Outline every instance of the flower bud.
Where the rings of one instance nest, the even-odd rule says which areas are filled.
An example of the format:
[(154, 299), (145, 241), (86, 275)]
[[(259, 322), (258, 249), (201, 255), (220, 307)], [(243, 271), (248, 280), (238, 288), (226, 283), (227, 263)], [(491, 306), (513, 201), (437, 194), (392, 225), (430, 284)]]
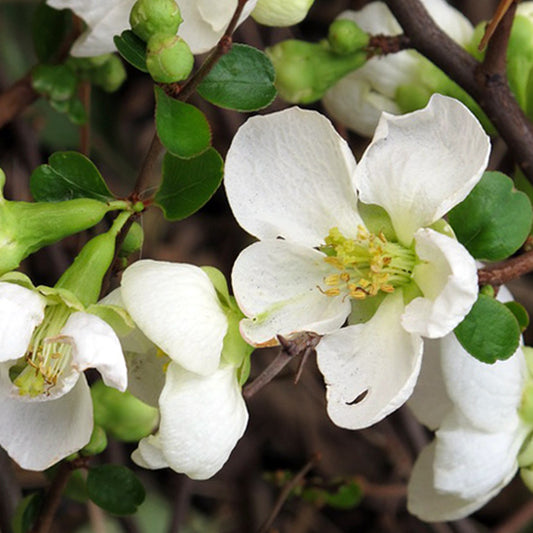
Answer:
[(175, 36), (178, 30), (179, 26), (183, 20), (177, 3), (173, 0), (137, 0), (133, 6), (130, 16), (130, 24), (134, 33), (143, 40), (148, 42), (150, 38), (156, 34), (160, 34), (168, 36)]
[(289, 26), (299, 23), (304, 19), (315, 0), (258, 0), (257, 4), (252, 13), (252, 17), (259, 23), (268, 26), (276, 26), (280, 27)]
[(359, 51), (345, 55), (339, 55), (331, 51), (327, 45), (310, 43), (296, 40), (288, 40), (277, 44), (266, 51), (276, 69), (276, 87), (281, 97), (290, 103), (311, 103), (321, 98), (327, 90), (348, 73), (359, 68), (364, 65), (367, 59), (365, 52)]
[(342, 55), (349, 54), (362, 49), (368, 45), (369, 41), (369, 35), (365, 32), (353, 21), (346, 19), (337, 19), (329, 26), (328, 40), (332, 51)]
[(110, 55), (107, 61), (100, 66), (89, 72), (89, 77), (92, 83), (100, 87), (107, 92), (113, 92), (119, 89), (125, 80), (127, 75), (125, 68), (120, 58), (115, 55)]
[(80, 450), (81, 455), (88, 456), (92, 456), (101, 453), (106, 449), (108, 441), (107, 440), (107, 436), (103, 428), (99, 425), (95, 425), (92, 432), (89, 442)]
[(185, 41), (179, 37), (175, 36), (168, 36), (161, 34), (156, 34), (149, 39), (147, 47), (147, 57), (146, 62), (148, 70), (154, 81), (164, 83), (173, 83), (187, 78), (192, 70), (194, 63), (194, 57), (189, 47)]
[(131, 226), (120, 248), (119, 255), (121, 257), (126, 257), (140, 250), (143, 244), (144, 239), (144, 235), (142, 226), (138, 223), (134, 222)]

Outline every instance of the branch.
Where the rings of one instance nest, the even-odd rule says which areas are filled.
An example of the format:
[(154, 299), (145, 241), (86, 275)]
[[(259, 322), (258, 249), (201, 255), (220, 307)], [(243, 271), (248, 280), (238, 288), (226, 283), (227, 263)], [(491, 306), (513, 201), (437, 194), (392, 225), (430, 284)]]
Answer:
[(519, 277), (529, 272), (533, 271), (533, 251), (529, 251), (518, 256), (507, 260), (497, 265), (485, 267), (485, 268), (478, 270), (478, 281), (479, 285), (501, 285)]
[(403, 34), (391, 36), (380, 34), (370, 36), (369, 43), (367, 47), (369, 59), (376, 56), (386, 55), (400, 52), (401, 51), (412, 48), (409, 37)]
[(33, 89), (31, 73), (28, 73), (22, 78), (4, 92), (0, 94), (0, 128), (17, 116), (27, 107), (33, 103), (40, 95)]
[[(295, 356), (302, 355), (303, 362), (315, 348), (322, 336), (312, 332), (304, 332), (290, 340), (278, 335), (278, 339), (281, 345), (279, 352), (275, 358), (265, 370), (253, 381), (245, 386), (242, 393), (245, 399), (249, 399), (276, 377)], [(301, 373), (301, 368), (298, 368), (297, 379)]]
[[(497, 72), (488, 72), (486, 63), (482, 66), (438, 27), (422, 5), (419, 0), (385, 0), (388, 6), (410, 39), (412, 47), (430, 60), (476, 100), (497, 129), (526, 176), (533, 184), (533, 127), (517, 103), (508, 85), (506, 77)], [(504, 34), (508, 26), (500, 24), (495, 32)], [(502, 39), (495, 34), (494, 39)]]

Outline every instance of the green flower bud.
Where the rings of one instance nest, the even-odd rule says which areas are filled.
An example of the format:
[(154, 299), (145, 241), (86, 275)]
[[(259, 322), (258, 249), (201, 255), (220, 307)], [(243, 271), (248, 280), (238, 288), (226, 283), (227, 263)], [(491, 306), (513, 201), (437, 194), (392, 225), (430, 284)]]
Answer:
[(127, 75), (125, 68), (120, 58), (115, 55), (110, 55), (107, 61), (97, 68), (89, 72), (89, 78), (91, 82), (100, 87), (107, 92), (113, 92), (119, 89), (125, 80)]
[(329, 88), (348, 73), (361, 67), (366, 63), (367, 57), (365, 52), (359, 51), (345, 55), (338, 55), (322, 44), (316, 44), (295, 40), (288, 40), (277, 44), (266, 51), (276, 69), (276, 87), (281, 97), (290, 103), (310, 103), (320, 99)]
[(328, 40), (332, 51), (342, 55), (349, 54), (365, 48), (369, 42), (369, 35), (365, 32), (353, 21), (346, 19), (337, 19), (329, 26)]
[(157, 424), (158, 418), (158, 410), (142, 402), (128, 392), (123, 393), (111, 387), (107, 387), (102, 381), (97, 381), (91, 388), (91, 394), (93, 402), (95, 423), (101, 426), (114, 437), (125, 442), (135, 442), (148, 435), (153, 431)]
[(397, 87), (395, 99), (402, 113), (406, 113), (421, 109), (427, 105), (432, 94), (432, 91), (426, 87), (416, 84), (411, 84), (407, 85), (401, 85)]
[(520, 471), (520, 476), (522, 480), (528, 489), (533, 492), (533, 469), (527, 468), (521, 468)]
[(179, 26), (183, 20), (177, 3), (173, 0), (137, 0), (134, 5), (130, 14), (130, 24), (134, 33), (143, 40), (148, 42), (150, 38), (156, 34), (160, 34), (168, 36), (175, 36), (178, 30)]
[(119, 256), (126, 257), (140, 250), (143, 244), (144, 238), (144, 234), (142, 226), (138, 223), (134, 222), (131, 226), (122, 244), (119, 252)]
[(66, 289), (74, 294), (85, 308), (96, 303), (100, 295), (103, 279), (114, 259), (116, 238), (120, 230), (131, 215), (129, 212), (123, 212), (118, 215), (109, 231), (96, 236), (86, 243), (72, 264), (63, 274), (55, 285), (55, 289)]
[(260, 24), (271, 26), (276, 26), (281, 27), (290, 26), (299, 23), (304, 19), (315, 0), (258, 0), (257, 4), (252, 13), (254, 20)]
[(168, 36), (161, 34), (156, 34), (148, 40), (146, 62), (149, 73), (156, 82), (165, 83), (173, 83), (187, 78), (192, 70), (194, 63), (194, 57), (189, 47), (185, 41), (179, 37), (175, 36)]
[(73, 71), (66, 65), (52, 65), (40, 64), (35, 67), (32, 72), (32, 85), (35, 90), (54, 101), (61, 102), (70, 100), (75, 95), (78, 82), (77, 78)]
[(89, 442), (85, 447), (80, 450), (80, 454), (86, 456), (91, 456), (96, 455), (102, 452), (106, 449), (107, 445), (107, 438), (106, 433), (102, 427), (95, 424)]

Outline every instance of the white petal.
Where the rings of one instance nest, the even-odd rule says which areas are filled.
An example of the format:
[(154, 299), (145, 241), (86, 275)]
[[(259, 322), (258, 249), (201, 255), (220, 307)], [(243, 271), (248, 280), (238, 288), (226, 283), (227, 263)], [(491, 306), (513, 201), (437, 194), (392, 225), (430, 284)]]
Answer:
[(122, 298), (130, 315), (144, 334), (172, 359), (190, 371), (205, 375), (212, 373), (218, 368), (223, 342), (227, 329), (227, 318), (219, 303), (214, 287), (206, 274), (198, 267), (191, 265), (148, 260), (142, 260), (133, 264), (124, 271), (122, 282)]
[(229, 367), (219, 369), (209, 377), (199, 376), (189, 372), (171, 363), (168, 369), (166, 384), (160, 399), (161, 420), (159, 434), (161, 448), (171, 468), (194, 479), (206, 479), (212, 476), (222, 467), (245, 430), (248, 419), (248, 413), (233, 368)]
[(422, 2), (438, 26), (449, 36), (456, 42), (464, 47), (471, 42), (474, 31), (473, 27), (469, 20), (459, 11), (451, 6), (444, 0), (422, 0)]
[(441, 355), (442, 345), (440, 340), (425, 340), (422, 365), (418, 379), (412, 395), (408, 401), (408, 405), (419, 421), (430, 429), (434, 430), (439, 427), (447, 413), (451, 411), (453, 406), (447, 391), (443, 376), (441, 364)]
[[(388, 297), (384, 300), (371, 320), (366, 323), (347, 327), (324, 337), (317, 346), (318, 367), (324, 376), (327, 388), (327, 407), (329, 416), (337, 426), (351, 429), (360, 429), (374, 424), (401, 406), (411, 394), (420, 370), (422, 355), (422, 342), (420, 337), (407, 333), (400, 325), (399, 317), (403, 306), (403, 295), (399, 292)], [(366, 391), (366, 395), (360, 401), (353, 403)]]
[(464, 199), (480, 179), (487, 165), (490, 148), (489, 138), (473, 114), (462, 103), (435, 93), (426, 108), (399, 117), (383, 114), (372, 142), (367, 149), (357, 168), (355, 177), (360, 193), (360, 199), (365, 203), (380, 205), (388, 212), (400, 241), (407, 245), (411, 242), (414, 233), (418, 228), (430, 225)]
[(350, 311), (350, 302), (348, 298), (326, 296), (316, 287), (324, 287), (324, 277), (332, 273), (332, 267), (324, 261), (324, 254), (312, 249), (282, 240), (268, 240), (253, 244), (241, 252), (234, 265), (232, 275), (233, 290), (239, 306), (250, 319), (241, 321), (241, 331), (247, 340), (256, 344), (266, 342), (278, 334), (285, 335), (298, 331), (313, 331), (321, 334), (335, 330), (341, 327)]
[(104, 321), (98, 317), (87, 313), (78, 312), (71, 314), (60, 334), (72, 338), (73, 361), (71, 366), (80, 372), (88, 368), (96, 368), (102, 376), (104, 383), (121, 391), (125, 390), (127, 386), (127, 370), (119, 339), (112, 328)]
[(168, 467), (169, 465), (161, 449), (159, 435), (151, 435), (140, 440), (137, 450), (136, 448), (131, 456), (132, 460), (138, 465), (147, 469), (159, 469)]
[(88, 443), (93, 427), (93, 409), (89, 389), (85, 377), (81, 376), (72, 390), (59, 398), (49, 400), (43, 395), (38, 398), (42, 401), (25, 402), (9, 396), (11, 387), (6, 364), (0, 370), (0, 400), (2, 404), (0, 411), (0, 444), (21, 467), (28, 470), (45, 470), (65, 457), (75, 452)]
[(354, 237), (361, 222), (356, 205), (357, 198), (352, 185), (352, 178), (355, 168), (355, 160), (346, 143), (334, 129), (329, 121), (317, 112), (293, 108), (282, 111), (249, 119), (237, 132), (227, 155), (224, 180), (229, 203), (238, 222), (245, 230), (261, 239), (282, 237), (310, 246), (317, 246), (323, 243), (331, 228), (337, 226), (346, 237)]
[(514, 427), (500, 432), (491, 432), (479, 431), (470, 426), (469, 422), (459, 413), (452, 412), (444, 421), (441, 427), (436, 433), (436, 444), (434, 470), (434, 477), (435, 487), (439, 490), (453, 493), (465, 499), (476, 499), (481, 497), (512, 478), (518, 469), (517, 454), (529, 430), (518, 419)]
[(480, 508), (497, 494), (509, 480), (505, 480), (487, 493), (482, 495), (477, 498), (465, 499), (454, 493), (441, 492), (435, 489), (433, 470), (435, 458), (435, 441), (423, 449), (414, 466), (408, 485), (408, 492), (407, 507), (410, 513), (427, 522), (436, 522), (457, 520), (466, 517)]
[(416, 252), (419, 259), (425, 262), (416, 266), (413, 273), (413, 278), (425, 296), (416, 298), (408, 304), (402, 317), (402, 325), (408, 331), (430, 338), (442, 337), (452, 331), (466, 316), (475, 302), (478, 294), (477, 273), (475, 262), (468, 252), (458, 241), (430, 229), (420, 229), (415, 234)]
[(480, 362), (464, 350), (452, 333), (441, 340), (442, 360), (442, 370), (449, 396), (456, 406), (475, 428), (487, 431), (498, 431), (515, 427), (519, 418), (518, 411), (527, 375), (527, 369), (521, 348), (510, 359), (503, 361), (498, 361), (491, 365)]
[(36, 292), (25, 288), (13, 283), (0, 282), (0, 362), (16, 359), (24, 355), (28, 348), (32, 334), (36, 326), (42, 322), (46, 303), (45, 299)]

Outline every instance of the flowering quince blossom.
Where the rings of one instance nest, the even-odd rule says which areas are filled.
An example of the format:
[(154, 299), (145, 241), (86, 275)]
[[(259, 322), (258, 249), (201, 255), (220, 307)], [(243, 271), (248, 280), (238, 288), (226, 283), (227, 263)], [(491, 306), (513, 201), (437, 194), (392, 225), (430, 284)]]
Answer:
[(93, 409), (90, 392), (83, 370), (90, 368), (98, 369), (107, 385), (125, 391), (127, 384), (127, 371), (119, 340), (112, 328), (100, 318), (86, 311), (74, 295), (65, 289), (34, 288), (25, 276), (14, 273), (1, 279), (14, 278), (16, 282), (0, 281), (0, 399), (0, 444), (21, 467), (31, 470), (44, 470), (89, 443), (93, 425)]
[[(301, 330), (327, 334), (317, 346), (318, 364), (327, 384), (328, 414), (338, 426), (355, 429), (375, 423), (400, 406), (411, 394), (420, 368), (422, 352), (422, 337), (438, 338), (447, 334), (461, 322), (477, 298), (477, 274), (474, 260), (459, 242), (434, 228), (445, 227), (440, 217), (465, 198), (479, 180), (486, 166), (490, 147), (488, 138), (473, 115), (460, 102), (435, 94), (426, 108), (400, 117), (383, 114), (373, 139), (358, 165), (346, 144), (326, 118), (317, 113), (296, 108), (248, 120), (237, 133), (226, 158), (225, 185), (230, 205), (241, 227), (261, 240), (242, 251), (233, 267), (232, 282), (237, 301), (247, 318), (241, 321), (241, 332), (246, 340), (257, 345), (271, 343), (276, 335), (290, 335)], [(349, 316), (352, 325), (339, 330)]]
[(130, 314), (139, 329), (122, 339), (129, 367), (131, 392), (147, 403), (160, 407), (160, 424), (157, 433), (141, 440), (132, 457), (135, 462), (145, 468), (155, 469), (169, 467), (194, 479), (205, 479), (211, 477), (222, 467), (245, 430), (249, 418), (237, 374), (239, 368), (251, 350), (238, 335), (238, 321), (243, 314), (235, 314), (226, 288), (222, 290), (220, 282), (215, 287), (204, 270), (192, 265), (143, 260), (135, 263), (125, 270), (119, 290), (113, 293), (103, 301), (122, 304)]
[[(424, 521), (442, 521), (459, 519), (477, 510), (492, 498), (513, 478), (519, 466), (530, 467), (533, 462), (531, 446), (527, 446), (526, 439), (533, 429), (533, 418), (524, 411), (533, 376), (528, 372), (524, 352), (531, 348), (520, 348), (510, 359), (490, 365), (478, 361), (463, 349), (454, 335), (428, 342), (420, 376), (409, 404), (418, 419), (429, 428), (436, 431), (435, 440), (422, 451), (414, 467), (408, 488), (408, 509)], [(510, 299), (507, 290), (503, 287), (498, 298)]]
[[(113, 36), (121, 34), (124, 30), (129, 29), (129, 14), (136, 0), (115, 0), (111, 2), (100, 0), (47, 0), (48, 4), (57, 9), (70, 9), (87, 23), (88, 28), (75, 43), (71, 50), (72, 55), (81, 57), (102, 55), (116, 50), (113, 40)], [(178, 4), (183, 20), (177, 34), (185, 40), (194, 54), (204, 53), (214, 47), (225, 31), (237, 7), (237, 0), (179, 0)], [(248, 0), (240, 18), (240, 22), (244, 21), (255, 7), (257, 0)]]
[[(396, 91), (400, 85), (419, 85), (420, 70), (427, 61), (419, 54), (411, 49), (401, 52), (371, 59), (361, 68), (352, 72), (343, 78), (330, 89), (323, 98), (324, 106), (334, 118), (351, 129), (362, 135), (372, 137), (382, 111), (400, 115), (401, 110), (396, 101)], [(395, 35), (403, 33), (401, 27), (383, 2), (372, 2), (359, 11), (346, 11), (340, 14), (338, 18), (352, 20), (365, 31), (374, 35), (382, 34)], [(458, 43), (464, 46), (470, 42), (474, 29), (466, 17), (442, 0), (422, 0), (423, 4), (440, 28)]]

